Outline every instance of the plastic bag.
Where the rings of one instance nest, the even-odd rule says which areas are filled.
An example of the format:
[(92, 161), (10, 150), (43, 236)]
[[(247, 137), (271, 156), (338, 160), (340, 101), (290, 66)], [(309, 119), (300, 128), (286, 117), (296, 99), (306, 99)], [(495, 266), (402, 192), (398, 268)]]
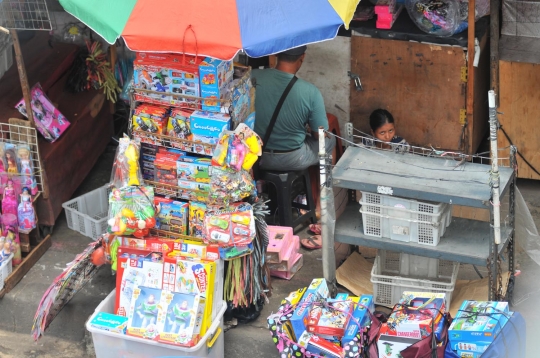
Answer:
[(137, 186), (142, 184), (143, 180), (139, 165), (140, 146), (138, 142), (130, 139), (126, 136), (120, 139), (116, 154), (111, 177), (111, 185), (120, 189), (129, 186)]
[[(468, 0), (406, 0), (406, 7), (410, 17), (422, 31), (439, 36), (447, 37), (463, 31), (468, 27)], [(475, 5), (475, 21), (490, 13), (489, 0), (478, 0)]]
[(149, 229), (155, 227), (156, 222), (154, 218), (155, 214), (153, 186), (143, 186), (141, 187), (135, 187), (113, 188), (109, 196), (108, 232), (119, 236), (128, 235), (133, 235), (139, 238), (149, 235)]
[(248, 246), (253, 240), (255, 236), (255, 225), (252, 207), (249, 203), (237, 203), (226, 209), (222, 210), (208, 211), (204, 219), (205, 225), (205, 236), (207, 241), (223, 247), (238, 246)]
[(241, 201), (243, 199), (256, 194), (256, 185), (252, 177), (247, 171), (243, 170), (236, 172), (232, 170), (213, 167), (212, 170), (210, 187), (209, 202), (217, 204), (223, 204), (227, 205), (228, 203)]
[(243, 123), (238, 126), (234, 132), (228, 131), (222, 132), (212, 158), (212, 165), (214, 166), (232, 169), (236, 171), (245, 170), (250, 170), (262, 153), (262, 142), (259, 136), (251, 129)]

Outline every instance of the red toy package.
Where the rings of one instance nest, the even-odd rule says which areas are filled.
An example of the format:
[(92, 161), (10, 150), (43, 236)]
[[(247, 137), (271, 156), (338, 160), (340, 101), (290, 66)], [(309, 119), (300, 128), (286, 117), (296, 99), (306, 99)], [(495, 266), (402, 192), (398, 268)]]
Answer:
[(315, 306), (310, 312), (307, 324), (307, 332), (337, 337), (343, 337), (350, 318), (349, 312), (353, 309), (353, 302), (336, 297), (336, 299), (328, 300), (331, 307), (325, 307)]
[(237, 203), (232, 205), (227, 210), (222, 210), (208, 211), (205, 217), (205, 221), (206, 239), (211, 243), (217, 244), (222, 247), (247, 245), (252, 242), (255, 235), (255, 227), (253, 213), (251, 205), (244, 203)]

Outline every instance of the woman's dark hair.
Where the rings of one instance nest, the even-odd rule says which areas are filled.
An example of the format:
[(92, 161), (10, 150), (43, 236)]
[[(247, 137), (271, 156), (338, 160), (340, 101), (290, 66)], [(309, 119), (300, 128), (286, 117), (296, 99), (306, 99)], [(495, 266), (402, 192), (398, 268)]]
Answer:
[(382, 126), (388, 123), (394, 123), (394, 119), (391, 113), (388, 111), (384, 109), (375, 109), (371, 114), (369, 118), (370, 122), (370, 126), (373, 132), (374, 132)]

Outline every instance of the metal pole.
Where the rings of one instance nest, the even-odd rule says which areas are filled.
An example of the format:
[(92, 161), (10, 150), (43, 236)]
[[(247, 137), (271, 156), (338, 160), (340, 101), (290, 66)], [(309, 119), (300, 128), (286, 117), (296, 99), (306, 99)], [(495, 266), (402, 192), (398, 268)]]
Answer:
[(323, 128), (319, 127), (318, 135), (319, 137), (319, 155), (321, 192), (320, 196), (321, 218), (322, 255), (323, 267), (323, 276), (329, 284), (332, 297), (336, 292), (336, 275), (334, 244), (334, 224), (329, 225), (331, 220), (336, 216), (330, 213), (335, 213), (333, 193), (332, 187), (329, 179), (330, 175), (327, 175), (327, 162), (328, 158), (326, 153), (325, 144), (325, 132)]
[(490, 180), (492, 189), (492, 202), (494, 218), (494, 241), (497, 245), (501, 244), (500, 219), (500, 190), (499, 186), (500, 182), (499, 178), (498, 159), (498, 147), (497, 138), (498, 122), (496, 108), (495, 92), (491, 90), (488, 92), (489, 112), (490, 138), (491, 162), (492, 167)]
[(500, 18), (499, 14), (501, 1), (499, 0), (491, 0), (490, 3), (490, 58), (491, 80), (491, 90), (493, 90), (497, 93), (499, 93), (499, 44), (500, 22)]

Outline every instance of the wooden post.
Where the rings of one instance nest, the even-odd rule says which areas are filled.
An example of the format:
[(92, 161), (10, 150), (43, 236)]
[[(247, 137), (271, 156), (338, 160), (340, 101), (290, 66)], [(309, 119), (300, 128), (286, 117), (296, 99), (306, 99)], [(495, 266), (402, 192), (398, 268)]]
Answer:
[(13, 39), (13, 43), (15, 51), (16, 62), (19, 74), (20, 81), (26, 108), (27, 117), (32, 127), (36, 127), (35, 126), (31, 104), (31, 95), (27, 77), (23, 58), (20, 44), (16, 30), (10, 30), (10, 33)]
[[(467, 87), (466, 102), (467, 120), (466, 124), (467, 126), (466, 130), (469, 134), (471, 129), (468, 126), (473, 124), (474, 104), (474, 68), (475, 46), (475, 0), (469, 0), (468, 7), (468, 46), (467, 51), (468, 55), (467, 70)], [(466, 143), (463, 144), (466, 146), (466, 152), (470, 155), (471, 148), (469, 144), (471, 138), (468, 134), (466, 137)]]
[[(116, 42), (115, 44), (109, 46), (109, 53), (111, 69), (113, 76), (115, 73), (115, 68), (117, 60), (117, 53)], [(110, 105), (110, 113), (113, 114), (115, 113), (115, 104), (111, 100)]]
[(496, 94), (496, 107), (498, 107), (500, 94), (499, 87), (499, 44), (500, 18), (499, 14), (500, 8), (500, 0), (491, 0), (490, 3), (490, 58), (491, 80), (491, 88)]

